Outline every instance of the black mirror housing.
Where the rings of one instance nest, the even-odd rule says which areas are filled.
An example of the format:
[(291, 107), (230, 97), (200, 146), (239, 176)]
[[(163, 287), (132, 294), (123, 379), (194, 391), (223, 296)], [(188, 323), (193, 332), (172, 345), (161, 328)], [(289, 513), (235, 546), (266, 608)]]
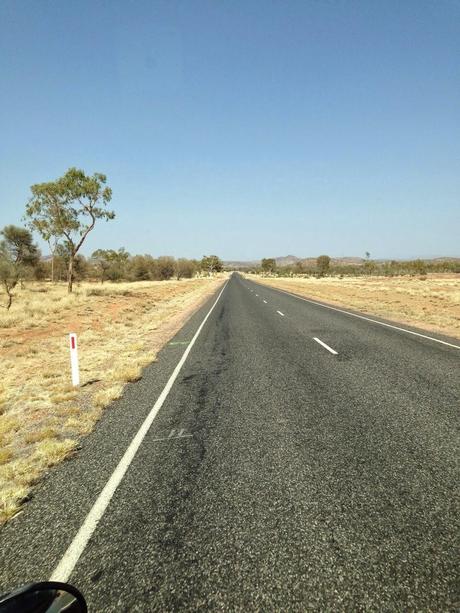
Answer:
[(26, 585), (6, 595), (0, 597), (0, 613), (45, 613), (48, 611), (55, 613), (87, 613), (87, 607), (85, 599), (79, 591), (73, 586), (67, 583), (57, 582), (39, 582)]

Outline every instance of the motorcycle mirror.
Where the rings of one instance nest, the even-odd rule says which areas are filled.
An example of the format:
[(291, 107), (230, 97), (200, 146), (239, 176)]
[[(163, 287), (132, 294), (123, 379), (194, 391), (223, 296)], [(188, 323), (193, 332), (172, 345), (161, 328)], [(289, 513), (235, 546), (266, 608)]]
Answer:
[(55, 582), (41, 582), (26, 585), (4, 596), (0, 597), (0, 613), (87, 613), (87, 606), (84, 598), (80, 592), (73, 586), (67, 583)]

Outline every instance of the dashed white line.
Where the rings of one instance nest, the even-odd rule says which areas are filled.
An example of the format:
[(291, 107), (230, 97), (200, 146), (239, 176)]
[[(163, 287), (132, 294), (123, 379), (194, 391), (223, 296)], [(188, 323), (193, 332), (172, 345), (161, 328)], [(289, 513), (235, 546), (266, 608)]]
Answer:
[(406, 329), (401, 327), (377, 320), (355, 313), (350, 312), (345, 310), (302, 297), (291, 292), (274, 287), (268, 286), (272, 289), (312, 304), (335, 311), (354, 317), (403, 332), (439, 343), (448, 346), (458, 349), (460, 349), (460, 345), (453, 344), (430, 336)]
[(338, 355), (338, 352), (333, 349), (330, 347), (325, 343), (318, 338), (314, 336), (314, 340), (321, 345), (327, 350), (334, 355)]
[(157, 400), (136, 434), (89, 512), (80, 528), (52, 574), (51, 581), (67, 582), (70, 576), (108, 506), (150, 428), (152, 423), (167, 397), (188, 356), (200, 333), (223, 293), (228, 282), (228, 280), (210, 309), (206, 315), (186, 349)]
[(283, 317), (285, 316), (284, 313), (280, 312), (282, 311), (277, 310), (276, 312), (281, 316)]
[(265, 300), (262, 301), (266, 304), (267, 304), (267, 301)]

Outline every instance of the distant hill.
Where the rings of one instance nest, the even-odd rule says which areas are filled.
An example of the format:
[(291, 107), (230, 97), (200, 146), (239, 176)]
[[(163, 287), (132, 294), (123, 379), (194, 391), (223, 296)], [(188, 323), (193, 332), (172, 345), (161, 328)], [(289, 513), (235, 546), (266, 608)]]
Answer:
[(290, 255), (286, 256), (276, 257), (275, 259), (278, 267), (291, 266), (295, 264), (301, 259), (297, 257), (292, 255)]
[(255, 268), (260, 265), (260, 260), (255, 260), (251, 261), (224, 261), (224, 268), (230, 270), (234, 270)]

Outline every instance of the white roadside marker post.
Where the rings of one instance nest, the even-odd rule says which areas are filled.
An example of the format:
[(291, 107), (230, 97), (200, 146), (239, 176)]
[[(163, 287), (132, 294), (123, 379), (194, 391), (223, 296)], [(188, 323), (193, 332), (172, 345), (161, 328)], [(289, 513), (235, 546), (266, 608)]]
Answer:
[(70, 351), (71, 367), (72, 381), (72, 385), (75, 387), (79, 386), (80, 382), (79, 369), (78, 357), (77, 340), (77, 336), (74, 332), (69, 334)]

